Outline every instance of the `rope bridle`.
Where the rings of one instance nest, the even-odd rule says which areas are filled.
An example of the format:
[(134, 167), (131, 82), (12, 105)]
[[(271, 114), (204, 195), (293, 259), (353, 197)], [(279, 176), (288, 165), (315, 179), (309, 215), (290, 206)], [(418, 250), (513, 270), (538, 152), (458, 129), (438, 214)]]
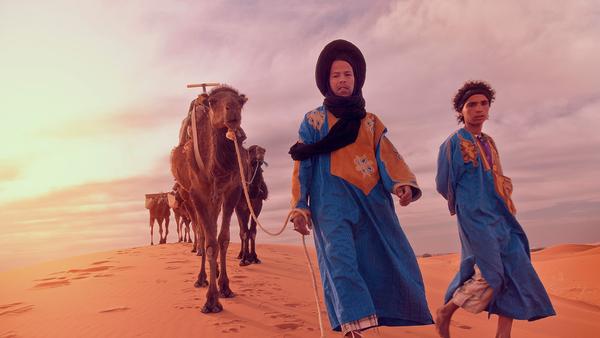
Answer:
[[(235, 131), (229, 129), (226, 135), (227, 138), (233, 141), (235, 147), (243, 190), (244, 196), (252, 217), (259, 227), (267, 234), (273, 236), (278, 236), (284, 231), (293, 213), (297, 212), (303, 216), (307, 224), (310, 222), (308, 214), (303, 210), (299, 209), (295, 209), (289, 212), (281, 229), (276, 232), (272, 232), (264, 228), (256, 216), (252, 207), (245, 178), (237, 137)], [(316, 278), (313, 265), (308, 253), (305, 239), (306, 235), (302, 235), (302, 241), (305, 254), (312, 279), (312, 283), (317, 309), (318, 318), (321, 337), (325, 337), (319, 299), (318, 295)]]

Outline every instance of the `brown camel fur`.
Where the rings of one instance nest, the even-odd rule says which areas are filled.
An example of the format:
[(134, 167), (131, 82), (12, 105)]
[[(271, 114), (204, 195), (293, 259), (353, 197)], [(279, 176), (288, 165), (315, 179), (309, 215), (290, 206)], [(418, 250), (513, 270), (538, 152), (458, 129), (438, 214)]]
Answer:
[(191, 243), (190, 228), (191, 218), (189, 215), (188, 208), (186, 207), (186, 203), (183, 199), (179, 191), (179, 186), (177, 182), (173, 187), (173, 191), (168, 194), (169, 200), (169, 205), (173, 211), (177, 227), (178, 238), (178, 242), (186, 242)]
[[(173, 149), (171, 156), (171, 170), (176, 180), (182, 187), (184, 200), (190, 201), (192, 221), (196, 228), (202, 228), (204, 236), (204, 252), (201, 268), (195, 285), (198, 287), (206, 285), (205, 263), (208, 258), (210, 270), (206, 302), (201, 310), (204, 313), (219, 312), (223, 309), (218, 296), (226, 298), (235, 296), (229, 286), (226, 264), (226, 254), (230, 239), (229, 229), (232, 213), (241, 195), (240, 177), (234, 145), (232, 141), (226, 138), (227, 129), (236, 130), (240, 128), (242, 107), (247, 99), (236, 90), (226, 86), (220, 86), (211, 91), (208, 98), (197, 108), (196, 120), (190, 123), (196, 123), (199, 152), (203, 165), (196, 164), (192, 142), (188, 141), (184, 144)], [(222, 210), (222, 223), (217, 237), (217, 217)], [(219, 269), (217, 265), (217, 257), (220, 261)], [(238, 140), (240, 146), (242, 141)]]
[[(248, 187), (248, 191), (254, 213), (257, 218), (260, 214), (264, 200), (268, 199), (268, 190), (264, 179), (262, 166), (264, 163), (265, 154), (266, 150), (258, 145), (253, 145), (248, 148), (249, 159), (246, 172), (246, 176)], [(240, 260), (240, 266), (245, 266), (253, 263), (258, 264), (262, 262), (257, 258), (255, 243), (257, 230), (256, 229), (257, 224), (252, 217), (245, 198), (243, 195), (235, 209), (240, 229), (241, 248), (238, 257)], [(250, 219), (250, 226), (248, 229), (248, 222)]]
[[(159, 233), (160, 235), (159, 244), (165, 244), (167, 239), (168, 233), (168, 228), (170, 219), (170, 215), (169, 206), (167, 201), (167, 197), (165, 193), (158, 194), (146, 194), (146, 206), (149, 210), (150, 215), (149, 220), (151, 240), (151, 245), (154, 245), (153, 240), (153, 230), (155, 219), (159, 226)], [(163, 221), (165, 225), (165, 233), (163, 238)]]

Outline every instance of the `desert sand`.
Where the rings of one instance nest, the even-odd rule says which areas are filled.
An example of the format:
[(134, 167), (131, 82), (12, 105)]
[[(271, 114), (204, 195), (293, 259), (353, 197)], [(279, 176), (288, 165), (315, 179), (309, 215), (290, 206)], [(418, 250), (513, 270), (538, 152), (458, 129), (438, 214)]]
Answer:
[[(225, 310), (218, 314), (203, 315), (199, 310), (204, 302), (206, 289), (197, 289), (193, 286), (201, 258), (190, 253), (191, 244), (173, 243), (97, 253), (50, 262), (0, 273), (0, 337), (319, 337), (319, 330), (312, 288), (302, 247), (287, 245), (258, 245), (258, 252), (263, 264), (239, 267), (235, 258), (240, 246), (233, 243), (227, 257), (232, 290), (237, 294), (235, 298), (221, 300)], [(513, 329), (513, 338), (563, 337), (568, 338), (600, 337), (600, 246), (566, 244), (552, 247), (533, 253), (533, 262), (551, 297), (558, 316), (533, 322), (517, 321)], [(448, 254), (419, 259), (426, 286), (427, 296), (432, 313), (441, 305), (445, 288), (457, 269), (458, 254)], [(451, 327), (453, 337), (470, 338), (493, 337), (496, 321), (494, 315), (489, 320), (486, 313), (472, 315), (458, 310)], [(383, 328), (367, 331), (366, 337), (437, 337), (433, 326)], [(339, 333), (332, 332), (324, 313), (327, 337), (340, 337)]]

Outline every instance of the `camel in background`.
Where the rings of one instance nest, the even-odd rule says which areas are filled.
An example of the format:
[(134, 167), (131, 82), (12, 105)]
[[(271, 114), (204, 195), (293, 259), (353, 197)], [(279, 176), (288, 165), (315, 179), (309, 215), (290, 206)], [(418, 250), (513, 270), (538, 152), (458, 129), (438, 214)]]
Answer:
[(182, 242), (192, 243), (190, 233), (190, 228), (191, 218), (189, 215), (188, 208), (186, 207), (186, 203), (183, 199), (179, 190), (180, 188), (177, 182), (173, 187), (173, 192), (168, 193), (168, 197), (169, 205), (173, 211), (177, 227), (178, 238), (178, 242)]
[[(166, 193), (160, 193), (156, 194), (145, 194), (145, 206), (149, 211), (150, 216), (149, 219), (150, 230), (151, 240), (151, 245), (154, 245), (153, 240), (153, 230), (155, 219), (159, 225), (159, 231), (160, 237), (159, 244), (165, 244), (167, 239), (168, 233), (168, 229), (170, 218), (170, 214), (168, 202)], [(165, 225), (165, 234), (163, 238), (163, 221)]]
[[(195, 284), (198, 287), (206, 285), (205, 261), (209, 261), (210, 273), (205, 303), (201, 310), (204, 313), (222, 312), (222, 306), (219, 301), (219, 297), (227, 298), (235, 296), (230, 288), (226, 264), (226, 254), (230, 239), (229, 229), (232, 213), (241, 196), (241, 183), (234, 143), (226, 137), (227, 129), (235, 131), (240, 128), (242, 107), (247, 99), (236, 90), (227, 86), (220, 86), (210, 91), (203, 103), (194, 107), (195, 121), (193, 118), (190, 124), (197, 129), (193, 133), (192, 139), (174, 148), (171, 154), (171, 171), (176, 180), (181, 186), (183, 200), (190, 201), (192, 223), (204, 231), (204, 253), (198, 278)], [(217, 217), (222, 210), (222, 222), (220, 231), (217, 237)], [(197, 152), (194, 151), (194, 138), (198, 147)], [(217, 263), (218, 256), (220, 265), (218, 270)], [(237, 143), (241, 148), (241, 139)]]
[[(260, 214), (263, 205), (263, 201), (268, 198), (268, 190), (264, 179), (262, 166), (264, 162), (266, 150), (258, 145), (252, 145), (247, 149), (249, 161), (246, 172), (247, 176), (248, 191), (254, 213), (257, 218)], [(252, 217), (245, 198), (242, 196), (235, 209), (240, 229), (241, 248), (238, 257), (240, 260), (239, 266), (245, 266), (253, 263), (258, 264), (261, 262), (256, 253), (255, 243), (257, 230), (256, 229), (257, 224)], [(250, 226), (248, 229), (248, 223), (250, 219)]]

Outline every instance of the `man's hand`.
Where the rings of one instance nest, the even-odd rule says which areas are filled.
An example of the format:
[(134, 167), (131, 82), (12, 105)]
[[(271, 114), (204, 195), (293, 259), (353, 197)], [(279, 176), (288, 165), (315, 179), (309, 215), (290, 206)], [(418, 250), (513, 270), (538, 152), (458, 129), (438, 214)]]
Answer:
[(298, 213), (292, 220), (292, 221), (294, 225), (294, 230), (298, 232), (303, 235), (309, 235), (310, 233), (309, 229), (312, 229), (312, 225), (310, 223), (310, 219), (308, 223), (307, 222), (303, 215)]
[(408, 185), (403, 185), (397, 187), (394, 192), (398, 197), (401, 206), (406, 206), (410, 204), (412, 200), (412, 188)]

